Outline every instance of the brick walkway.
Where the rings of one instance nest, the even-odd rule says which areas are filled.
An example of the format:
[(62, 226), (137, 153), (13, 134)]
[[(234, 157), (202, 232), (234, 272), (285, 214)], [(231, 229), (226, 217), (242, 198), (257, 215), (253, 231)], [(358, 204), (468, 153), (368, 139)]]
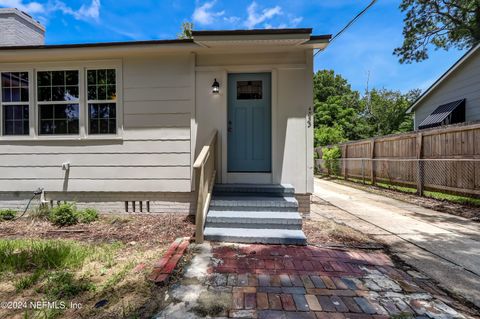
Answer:
[(411, 314), (400, 318), (466, 318), (449, 306), (454, 302), (426, 280), (418, 276), (413, 277), (405, 272), (394, 267), (388, 256), (381, 253), (371, 253), (326, 249), (309, 246), (225, 245), (218, 244), (213, 246), (213, 256), (207, 283), (210, 289), (232, 293), (232, 307), (225, 315), (234, 318), (314, 318), (322, 319), (389, 318), (393, 315)]

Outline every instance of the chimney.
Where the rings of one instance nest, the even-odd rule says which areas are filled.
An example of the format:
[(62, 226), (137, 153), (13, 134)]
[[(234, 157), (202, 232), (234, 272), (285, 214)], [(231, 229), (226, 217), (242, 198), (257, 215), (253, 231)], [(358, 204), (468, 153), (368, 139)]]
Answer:
[(40, 45), (44, 44), (45, 27), (26, 13), (15, 8), (0, 8), (0, 47), (5, 46), (17, 46)]

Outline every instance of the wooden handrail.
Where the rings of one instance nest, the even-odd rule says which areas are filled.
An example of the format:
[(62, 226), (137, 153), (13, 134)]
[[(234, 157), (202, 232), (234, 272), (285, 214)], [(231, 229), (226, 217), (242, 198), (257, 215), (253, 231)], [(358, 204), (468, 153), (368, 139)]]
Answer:
[(214, 186), (217, 168), (216, 167), (217, 135), (217, 130), (214, 130), (208, 140), (208, 143), (203, 147), (193, 165), (195, 176), (195, 189), (197, 201), (196, 214), (195, 220), (196, 226), (196, 234), (195, 232), (196, 243), (202, 243), (204, 239), (204, 226), (211, 198), (212, 191)]

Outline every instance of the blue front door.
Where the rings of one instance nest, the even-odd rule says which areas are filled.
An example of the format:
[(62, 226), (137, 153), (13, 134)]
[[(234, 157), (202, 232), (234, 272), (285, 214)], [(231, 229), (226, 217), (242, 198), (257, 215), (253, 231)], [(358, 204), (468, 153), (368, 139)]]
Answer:
[(243, 73), (241, 74), (229, 74), (228, 77), (228, 146), (228, 172), (271, 172), (271, 73)]

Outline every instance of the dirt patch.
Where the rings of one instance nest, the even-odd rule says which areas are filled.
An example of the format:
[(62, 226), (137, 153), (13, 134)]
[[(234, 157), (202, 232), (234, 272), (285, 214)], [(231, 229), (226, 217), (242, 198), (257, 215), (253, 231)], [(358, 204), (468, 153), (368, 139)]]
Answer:
[(61, 228), (54, 226), (48, 221), (21, 219), (14, 221), (4, 222), (0, 222), (0, 238), (38, 238), (53, 239), (58, 238), (76, 240), (84, 242), (103, 243), (118, 241), (124, 243), (140, 243), (147, 247), (168, 244), (178, 237), (191, 236), (194, 234), (194, 217), (185, 215), (173, 214), (151, 214), (147, 215), (143, 214), (124, 214), (122, 215), (102, 215), (99, 220), (89, 224), (80, 224)]
[(480, 222), (480, 207), (471, 205), (464, 205), (443, 200), (425, 197), (421, 197), (414, 194), (409, 194), (390, 189), (369, 185), (365, 185), (349, 181), (341, 180), (332, 180), (334, 182), (352, 187), (376, 194), (399, 200), (426, 208), (441, 212), (455, 215), (470, 219), (473, 221)]
[(303, 224), (303, 230), (307, 238), (308, 243), (312, 245), (358, 247), (373, 248), (382, 247), (377, 242), (366, 235), (350, 227), (336, 223), (326, 219), (320, 220), (306, 220)]

